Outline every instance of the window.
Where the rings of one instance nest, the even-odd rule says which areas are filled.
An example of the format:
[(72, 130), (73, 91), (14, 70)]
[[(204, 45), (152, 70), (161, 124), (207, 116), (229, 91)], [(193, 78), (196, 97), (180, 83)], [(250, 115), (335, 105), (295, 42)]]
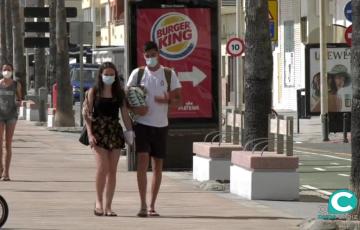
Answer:
[(284, 46), (285, 52), (294, 52), (294, 21), (285, 21), (284, 24)]
[(106, 10), (106, 8), (107, 4), (105, 4), (101, 6), (100, 11), (100, 25), (101, 29), (102, 27), (106, 27), (107, 25)]
[(91, 21), (91, 8), (86, 8), (84, 9), (83, 10), (83, 21)]
[[(95, 82), (95, 79), (97, 75), (97, 69), (84, 69), (83, 74), (83, 78), (84, 82), (93, 83)], [(78, 69), (71, 71), (71, 75), (72, 81), (80, 81), (80, 70)]]

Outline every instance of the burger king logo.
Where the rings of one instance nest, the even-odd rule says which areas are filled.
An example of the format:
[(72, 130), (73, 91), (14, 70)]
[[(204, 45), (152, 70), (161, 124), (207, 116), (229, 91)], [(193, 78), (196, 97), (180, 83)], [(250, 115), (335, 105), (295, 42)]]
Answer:
[(198, 37), (197, 29), (193, 21), (186, 15), (179, 13), (174, 12), (170, 12), (163, 15), (158, 18), (154, 24), (151, 30), (151, 40), (157, 43), (159, 47), (160, 55), (167, 59), (174, 60), (180, 60), (192, 53), (196, 46)]

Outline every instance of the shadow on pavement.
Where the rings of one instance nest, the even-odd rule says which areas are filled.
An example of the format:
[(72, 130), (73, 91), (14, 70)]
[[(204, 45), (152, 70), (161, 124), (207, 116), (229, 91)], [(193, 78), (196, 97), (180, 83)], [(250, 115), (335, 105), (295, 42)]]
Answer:
[(4, 230), (59, 230), (57, 229), (47, 229), (35, 228), (37, 229), (33, 228), (1, 228)]
[[(323, 203), (327, 203), (328, 201), (328, 200), (316, 195), (307, 195), (307, 194), (305, 195), (301, 194), (298, 201), (295, 202), (299, 202), (320, 203), (318, 202)], [(312, 190), (308, 190), (304, 189), (304, 190), (301, 191), (310, 191)]]
[[(277, 220), (281, 219), (286, 220), (303, 220), (302, 218), (284, 217), (280, 217), (276, 216), (272, 217), (266, 216), (207, 216), (187, 215), (160, 215), (162, 216), (154, 217), (146, 217), (148, 218), (152, 218), (171, 219), (210, 219), (215, 220), (213, 219), (226, 220), (248, 220), (252, 219), (267, 220)], [(138, 218), (140, 217), (135, 216), (125, 216), (121, 215), (117, 217), (123, 217), (130, 218), (128, 217)]]

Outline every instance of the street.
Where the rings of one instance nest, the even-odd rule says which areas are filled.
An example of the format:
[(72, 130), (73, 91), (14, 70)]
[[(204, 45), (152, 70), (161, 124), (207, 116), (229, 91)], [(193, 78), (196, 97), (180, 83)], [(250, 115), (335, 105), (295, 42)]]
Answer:
[(301, 190), (310, 190), (315, 191), (326, 196), (328, 196), (336, 190), (341, 189), (349, 189), (351, 162), (351, 155), (348, 153), (343, 153), (333, 152), (302, 147), (295, 147), (294, 154), (300, 157), (300, 164), (299, 169)]

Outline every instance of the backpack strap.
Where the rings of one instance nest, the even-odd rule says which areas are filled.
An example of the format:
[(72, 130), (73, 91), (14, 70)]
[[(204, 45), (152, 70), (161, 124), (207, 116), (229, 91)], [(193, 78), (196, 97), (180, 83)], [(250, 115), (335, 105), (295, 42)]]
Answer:
[(171, 82), (172, 70), (170, 68), (166, 67), (165, 66), (164, 71), (167, 84), (168, 88), (167, 86), (167, 91), (170, 92), (171, 90)]
[(142, 66), (140, 68), (139, 66), (137, 77), (137, 84), (135, 85), (140, 86), (140, 84), (144, 74), (145, 68), (146, 67)]

